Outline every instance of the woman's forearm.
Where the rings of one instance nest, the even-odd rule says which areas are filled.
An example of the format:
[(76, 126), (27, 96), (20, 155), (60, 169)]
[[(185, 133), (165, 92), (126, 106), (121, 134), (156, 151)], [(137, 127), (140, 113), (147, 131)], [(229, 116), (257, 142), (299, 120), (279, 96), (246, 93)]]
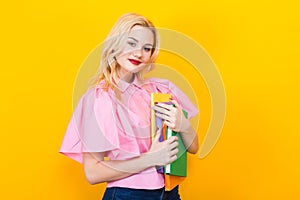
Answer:
[(199, 148), (198, 141), (198, 137), (192, 126), (191, 125), (185, 130), (180, 132), (184, 143), (186, 147), (188, 152), (194, 154), (196, 154)]
[(102, 160), (98, 161), (93, 155), (94, 154), (90, 153), (84, 156), (85, 162), (84, 168), (85, 174), (87, 179), (90, 184), (95, 184), (99, 183), (112, 181), (124, 178), (144, 170), (152, 166), (151, 162), (152, 162), (151, 156), (148, 154), (142, 154), (141, 156), (127, 160)]
[(83, 158), (84, 169), (85, 175), (89, 183), (94, 184), (112, 181), (124, 178), (129, 176), (140, 172), (150, 167), (157, 166), (162, 166), (170, 163), (176, 160), (177, 158), (176, 154), (178, 153), (178, 147), (177, 137), (172, 137), (165, 141), (159, 142), (160, 135), (158, 133), (153, 141), (151, 147), (149, 151), (137, 157), (125, 160), (104, 160), (104, 153), (84, 153)]

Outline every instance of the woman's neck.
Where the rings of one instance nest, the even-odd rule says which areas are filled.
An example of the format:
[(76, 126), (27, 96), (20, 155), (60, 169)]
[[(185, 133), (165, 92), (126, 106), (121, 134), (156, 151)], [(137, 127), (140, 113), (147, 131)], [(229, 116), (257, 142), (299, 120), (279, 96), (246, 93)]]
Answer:
[(121, 69), (118, 74), (118, 77), (119, 79), (129, 83), (133, 82), (134, 78), (134, 75), (136, 74), (127, 71), (125, 72), (121, 70), (123, 69)]

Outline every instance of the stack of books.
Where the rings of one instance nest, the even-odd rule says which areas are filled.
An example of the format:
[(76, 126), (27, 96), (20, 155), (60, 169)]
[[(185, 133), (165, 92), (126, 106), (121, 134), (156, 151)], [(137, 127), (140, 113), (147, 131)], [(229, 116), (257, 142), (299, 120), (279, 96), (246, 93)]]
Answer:
[[(165, 191), (169, 191), (178, 185), (186, 178), (187, 174), (187, 154), (186, 149), (180, 134), (170, 129), (164, 125), (163, 120), (155, 115), (155, 112), (152, 108), (151, 113), (151, 127), (152, 141), (155, 136), (158, 129), (162, 130), (160, 141), (166, 140), (172, 136), (177, 136), (179, 145), (178, 146), (177, 160), (165, 166), (158, 168), (159, 172), (164, 174), (165, 182)], [(153, 106), (157, 103), (165, 103), (170, 104), (170, 100), (171, 96), (170, 94), (158, 93), (151, 93), (151, 106)], [(187, 119), (188, 112), (183, 111), (183, 112)]]

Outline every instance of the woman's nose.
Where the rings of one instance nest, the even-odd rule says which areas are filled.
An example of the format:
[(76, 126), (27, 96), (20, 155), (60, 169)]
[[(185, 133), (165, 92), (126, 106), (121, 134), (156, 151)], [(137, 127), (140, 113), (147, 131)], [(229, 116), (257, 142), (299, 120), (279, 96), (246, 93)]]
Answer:
[(139, 58), (142, 57), (142, 51), (139, 47), (138, 49), (135, 49), (133, 53), (134, 56)]

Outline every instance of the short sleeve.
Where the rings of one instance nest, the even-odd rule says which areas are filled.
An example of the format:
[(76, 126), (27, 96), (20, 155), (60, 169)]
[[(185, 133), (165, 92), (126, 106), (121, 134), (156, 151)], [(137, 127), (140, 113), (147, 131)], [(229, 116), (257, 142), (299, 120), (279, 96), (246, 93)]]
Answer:
[[(71, 158), (72, 159), (81, 163), (83, 162), (83, 152), (105, 152), (113, 150), (118, 146), (117, 142), (112, 138), (106, 137), (103, 129), (97, 120), (95, 109), (95, 89), (91, 89), (82, 96), (74, 111), (68, 126), (61, 146), (59, 152)], [(108, 107), (104, 105), (103, 107)]]
[(199, 113), (199, 111), (196, 106), (192, 103), (182, 90), (179, 89), (176, 85), (171, 82), (169, 82), (169, 89), (173, 99), (174, 99), (182, 106), (183, 110), (187, 111), (188, 115), (188, 119), (192, 118), (193, 117)]

